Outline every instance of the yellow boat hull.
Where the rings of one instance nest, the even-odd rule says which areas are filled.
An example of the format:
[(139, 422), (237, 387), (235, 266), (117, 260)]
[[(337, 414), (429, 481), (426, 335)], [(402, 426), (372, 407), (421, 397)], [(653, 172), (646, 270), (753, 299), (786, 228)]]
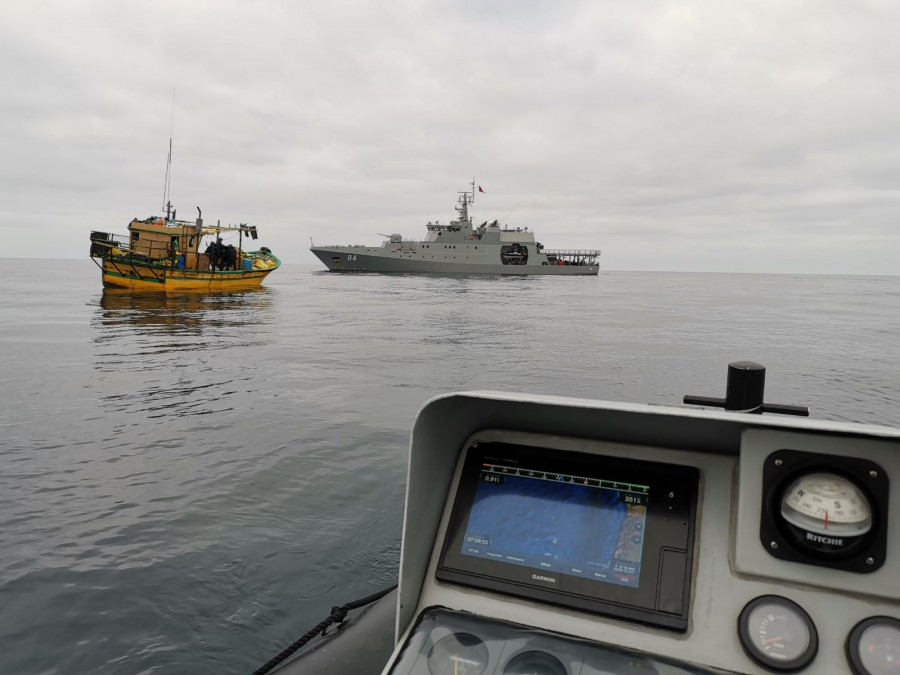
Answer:
[(138, 263), (103, 260), (102, 279), (105, 288), (124, 289), (134, 292), (164, 292), (168, 293), (181, 292), (221, 292), (245, 290), (259, 287), (267, 275), (278, 267), (241, 271), (209, 271), (177, 269), (164, 269), (142, 265)]

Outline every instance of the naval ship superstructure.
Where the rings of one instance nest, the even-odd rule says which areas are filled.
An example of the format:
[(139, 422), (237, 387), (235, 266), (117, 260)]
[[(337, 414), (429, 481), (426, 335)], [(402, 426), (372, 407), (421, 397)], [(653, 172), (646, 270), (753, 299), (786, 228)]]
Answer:
[(349, 245), (325, 246), (312, 246), (310, 250), (332, 271), (383, 272), (447, 274), (598, 275), (599, 269), (598, 258), (601, 250), (559, 250), (545, 249), (528, 228), (500, 225), (497, 220), (474, 226), (468, 207), (474, 203), (475, 186), (473, 181), (471, 191), (460, 192), (456, 207), (457, 219), (445, 224), (428, 222), (425, 240), (405, 240), (401, 234), (385, 235), (386, 241), (379, 247)]

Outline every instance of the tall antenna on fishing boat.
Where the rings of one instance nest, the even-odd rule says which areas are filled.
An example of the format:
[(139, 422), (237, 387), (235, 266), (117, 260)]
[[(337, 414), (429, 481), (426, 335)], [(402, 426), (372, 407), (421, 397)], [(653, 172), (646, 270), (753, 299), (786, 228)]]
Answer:
[(175, 87), (173, 84), (173, 91), (170, 126), (170, 138), (165, 179), (163, 204), (162, 208), (167, 212), (167, 220), (169, 216), (171, 192), (170, 193), (171, 173), (172, 149), (172, 141), (174, 133), (174, 114), (175, 92)]

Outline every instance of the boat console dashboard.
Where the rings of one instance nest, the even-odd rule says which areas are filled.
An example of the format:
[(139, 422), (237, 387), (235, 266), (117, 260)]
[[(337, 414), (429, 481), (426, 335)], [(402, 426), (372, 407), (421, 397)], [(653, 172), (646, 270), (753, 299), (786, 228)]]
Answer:
[(900, 675), (900, 430), (802, 419), (595, 401), (468, 392), (432, 399), (420, 412), (412, 432), (396, 624), (396, 647), (384, 675), (582, 675), (805, 672), (819, 674)]

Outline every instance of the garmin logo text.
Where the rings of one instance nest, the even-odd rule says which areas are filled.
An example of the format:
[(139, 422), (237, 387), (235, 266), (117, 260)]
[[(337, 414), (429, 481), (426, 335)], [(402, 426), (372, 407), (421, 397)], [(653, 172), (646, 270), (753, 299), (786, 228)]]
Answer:
[(805, 537), (809, 540), (816, 543), (834, 546), (843, 546), (845, 541), (841, 538), (828, 537), (807, 532)]
[(532, 579), (538, 581), (543, 581), (556, 584), (556, 579), (552, 577), (544, 576), (542, 575), (532, 574)]

